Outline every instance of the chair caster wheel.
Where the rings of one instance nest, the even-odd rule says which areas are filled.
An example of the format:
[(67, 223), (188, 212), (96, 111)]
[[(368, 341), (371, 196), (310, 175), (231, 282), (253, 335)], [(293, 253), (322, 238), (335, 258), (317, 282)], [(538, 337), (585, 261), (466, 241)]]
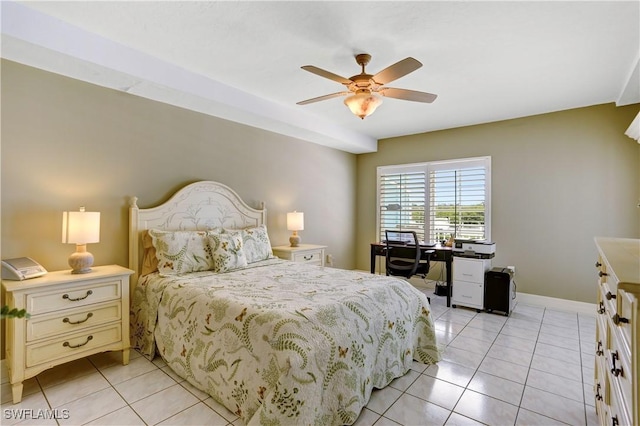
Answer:
[(482, 311), (480, 309), (476, 309), (476, 312), (479, 313)]
[(450, 306), (453, 308), (455, 308), (458, 307), (454, 304)]

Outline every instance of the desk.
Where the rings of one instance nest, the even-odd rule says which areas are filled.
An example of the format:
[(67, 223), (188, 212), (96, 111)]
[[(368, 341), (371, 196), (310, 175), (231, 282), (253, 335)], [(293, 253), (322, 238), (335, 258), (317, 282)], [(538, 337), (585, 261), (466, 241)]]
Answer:
[[(447, 307), (450, 307), (451, 299), (452, 268), (453, 252), (451, 247), (446, 247), (439, 245), (428, 247), (427, 246), (421, 247), (425, 252), (428, 250), (432, 250), (435, 252), (431, 254), (430, 261), (436, 261), (445, 262), (446, 268), (446, 277)], [(376, 263), (376, 256), (380, 256), (385, 257), (386, 247), (384, 243), (371, 243), (371, 259), (370, 263), (371, 273), (375, 273)]]

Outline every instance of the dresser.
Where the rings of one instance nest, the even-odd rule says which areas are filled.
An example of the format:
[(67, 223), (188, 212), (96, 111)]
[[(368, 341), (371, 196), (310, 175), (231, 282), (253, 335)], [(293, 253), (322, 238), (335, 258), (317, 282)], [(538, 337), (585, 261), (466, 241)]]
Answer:
[(272, 247), (273, 253), (276, 256), (282, 259), (291, 260), (291, 261), (323, 266), (325, 265), (325, 250), (327, 246), (322, 245), (300, 244), (299, 246), (293, 247), (285, 245), (283, 246), (276, 246)]
[(598, 288), (597, 305), (595, 370), (594, 389), (596, 410), (601, 425), (640, 425), (639, 409), (640, 403), (639, 385), (640, 361), (640, 328), (638, 324), (640, 289), (640, 239), (603, 238), (595, 238), (599, 258), (596, 263)]
[(479, 312), (484, 309), (484, 284), (485, 274), (491, 267), (491, 259), (481, 259), (460, 257), (454, 256), (453, 263), (453, 276), (451, 301), (452, 307), (463, 306), (474, 308)]
[(30, 315), (29, 319), (21, 318), (6, 319), (6, 357), (14, 404), (19, 403), (22, 397), (23, 381), (57, 365), (104, 351), (121, 350), (123, 364), (128, 364), (130, 343), (129, 336), (129, 277), (134, 271), (116, 265), (93, 267), (91, 272), (84, 274), (71, 274), (71, 270), (51, 272), (42, 277), (23, 281), (1, 281), (6, 293), (6, 302), (10, 308), (25, 309)]

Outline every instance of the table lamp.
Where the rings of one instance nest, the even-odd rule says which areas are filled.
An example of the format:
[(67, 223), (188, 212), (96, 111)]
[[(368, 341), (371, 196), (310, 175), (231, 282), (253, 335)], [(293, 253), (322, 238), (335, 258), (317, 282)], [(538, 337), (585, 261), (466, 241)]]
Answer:
[(72, 274), (82, 274), (90, 272), (93, 264), (94, 258), (92, 254), (86, 250), (86, 244), (99, 242), (100, 228), (100, 212), (86, 212), (84, 207), (80, 207), (80, 211), (63, 212), (62, 243), (76, 244), (76, 251), (69, 256), (68, 262), (72, 269)]
[(287, 213), (287, 229), (293, 232), (289, 239), (291, 247), (298, 247), (301, 241), (301, 239), (297, 232), (297, 231), (304, 230), (304, 216), (302, 212), (295, 211)]

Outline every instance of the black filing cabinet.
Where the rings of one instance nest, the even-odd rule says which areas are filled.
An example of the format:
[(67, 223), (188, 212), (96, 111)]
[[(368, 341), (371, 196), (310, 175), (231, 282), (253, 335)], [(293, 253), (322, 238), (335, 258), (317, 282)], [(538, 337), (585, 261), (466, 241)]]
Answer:
[(500, 267), (495, 267), (485, 273), (484, 300), (484, 309), (489, 312), (496, 311), (508, 316), (512, 310), (515, 304), (516, 294), (515, 284), (513, 278), (513, 273), (511, 269)]

